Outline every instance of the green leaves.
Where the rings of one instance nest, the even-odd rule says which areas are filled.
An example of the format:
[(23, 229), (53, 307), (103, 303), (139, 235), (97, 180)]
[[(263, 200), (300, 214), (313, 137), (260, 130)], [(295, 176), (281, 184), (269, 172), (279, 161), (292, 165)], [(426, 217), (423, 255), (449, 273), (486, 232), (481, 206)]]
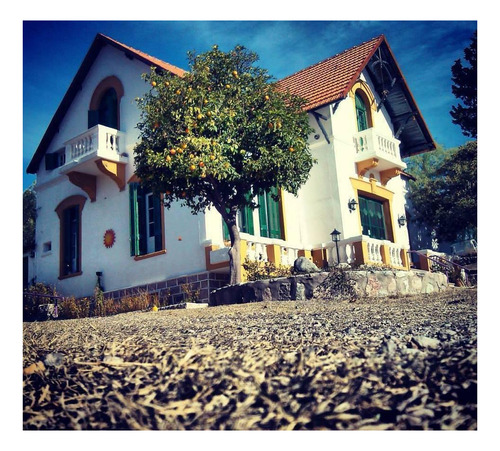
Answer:
[[(409, 197), (415, 210), (414, 214), (417, 221), (435, 230), (440, 240), (451, 241), (471, 235), (475, 237), (475, 231), (477, 227), (477, 142), (472, 141), (454, 150), (450, 150), (440, 158), (434, 167), (426, 167), (416, 181), (411, 183)], [(424, 161), (421, 156), (411, 157)]]
[(143, 183), (165, 197), (165, 205), (170, 206), (173, 201), (180, 200), (196, 212), (213, 205), (219, 210), (235, 206), (241, 208), (252, 202), (244, 197), (251, 187), (255, 193), (279, 186), (295, 195), (306, 180), (313, 163), (307, 144), (308, 135), (311, 131), (306, 112), (302, 111), (303, 101), (290, 95), (277, 90), (266, 70), (255, 66), (258, 56), (241, 45), (226, 53), (215, 46), (209, 51), (197, 56), (193, 51), (188, 54), (191, 70), (181, 78), (154, 68), (143, 77), (151, 89), (137, 103), (141, 113), (141, 120), (138, 125), (140, 140), (136, 147), (136, 173)]

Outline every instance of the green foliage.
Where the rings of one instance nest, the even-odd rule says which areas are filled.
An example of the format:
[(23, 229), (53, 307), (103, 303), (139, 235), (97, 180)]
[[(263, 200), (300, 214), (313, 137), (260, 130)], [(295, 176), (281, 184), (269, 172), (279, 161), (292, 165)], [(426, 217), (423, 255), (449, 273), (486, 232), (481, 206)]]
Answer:
[(477, 142), (472, 141), (455, 150), (449, 152), (434, 169), (430, 169), (427, 175), (419, 178), (414, 182), (410, 182), (409, 198), (414, 208), (414, 216), (417, 222), (435, 230), (438, 240), (451, 241), (476, 237), (477, 226)]
[(307, 139), (310, 131), (307, 114), (302, 111), (303, 101), (286, 93), (277, 91), (266, 71), (255, 66), (258, 56), (239, 45), (226, 54), (214, 46), (212, 50), (201, 55), (189, 54), (190, 72), (181, 77), (153, 69), (143, 77), (152, 89), (137, 102), (141, 111), (140, 140), (135, 150), (136, 173), (143, 184), (164, 195), (165, 206), (179, 199), (195, 213), (211, 206), (224, 211), (232, 207), (255, 206), (248, 194), (250, 189), (254, 196), (277, 186), (295, 194), (307, 178), (313, 162), (308, 149)]
[(273, 262), (251, 261), (246, 258), (242, 266), (246, 272), (247, 278), (248, 281), (252, 281), (269, 279), (281, 277), (288, 277), (292, 275), (292, 268), (288, 266), (282, 265), (277, 265)]
[(35, 235), (36, 213), (36, 194), (34, 190), (34, 184), (33, 184), (23, 192), (23, 253), (35, 249)]
[(452, 107), (450, 113), (453, 119), (453, 123), (460, 125), (465, 136), (477, 138), (477, 31), (472, 38), (470, 46), (464, 49), (464, 55), (467, 65), (463, 65), (460, 59), (456, 60), (452, 68), (452, 93), (462, 102), (457, 105)]

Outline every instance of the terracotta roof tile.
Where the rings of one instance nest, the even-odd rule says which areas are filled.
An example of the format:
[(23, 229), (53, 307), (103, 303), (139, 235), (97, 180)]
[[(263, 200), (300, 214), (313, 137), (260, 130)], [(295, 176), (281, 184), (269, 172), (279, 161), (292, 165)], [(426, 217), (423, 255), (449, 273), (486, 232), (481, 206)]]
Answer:
[(381, 35), (311, 66), (282, 79), (277, 84), (280, 89), (287, 90), (307, 100), (304, 109), (310, 110), (335, 101), (345, 97), (364, 67), (380, 44), (385, 38)]

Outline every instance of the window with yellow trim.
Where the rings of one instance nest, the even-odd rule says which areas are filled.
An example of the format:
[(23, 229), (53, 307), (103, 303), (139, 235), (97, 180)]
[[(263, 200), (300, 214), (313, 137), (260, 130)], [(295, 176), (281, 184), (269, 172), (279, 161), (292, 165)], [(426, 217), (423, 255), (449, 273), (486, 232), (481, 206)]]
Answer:
[(357, 125), (358, 131), (362, 131), (367, 129), (372, 126), (371, 115), (369, 104), (367, 101), (366, 96), (362, 90), (358, 89), (355, 94), (355, 105)]

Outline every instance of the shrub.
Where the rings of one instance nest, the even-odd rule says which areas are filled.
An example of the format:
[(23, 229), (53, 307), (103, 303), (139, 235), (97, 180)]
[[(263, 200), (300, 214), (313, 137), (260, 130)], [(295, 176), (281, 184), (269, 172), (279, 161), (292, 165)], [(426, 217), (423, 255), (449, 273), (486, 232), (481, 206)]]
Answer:
[(85, 298), (75, 299), (75, 297), (70, 297), (62, 300), (62, 301), (59, 305), (59, 318), (63, 319), (67, 319), (84, 318), (89, 316), (90, 312), (90, 307), (92, 302), (92, 298)]
[(245, 269), (247, 278), (248, 281), (252, 281), (276, 278), (281, 277), (288, 277), (292, 275), (292, 268), (288, 266), (281, 265), (277, 265), (273, 262), (251, 261), (246, 259), (243, 264), (243, 268)]
[(29, 286), (23, 293), (23, 321), (32, 321), (38, 319), (39, 305), (51, 303), (50, 298), (37, 296), (39, 295), (58, 296), (55, 287), (42, 283), (37, 283)]
[(200, 290), (193, 289), (191, 284), (190, 283), (186, 283), (182, 285), (181, 284), (181, 289), (184, 294), (184, 301), (187, 302), (197, 303), (199, 300)]
[(356, 300), (358, 297), (357, 293), (354, 287), (355, 281), (351, 279), (348, 272), (342, 268), (337, 267), (330, 270), (329, 274), (325, 280), (314, 290), (314, 298), (328, 300), (348, 300), (352, 302)]

